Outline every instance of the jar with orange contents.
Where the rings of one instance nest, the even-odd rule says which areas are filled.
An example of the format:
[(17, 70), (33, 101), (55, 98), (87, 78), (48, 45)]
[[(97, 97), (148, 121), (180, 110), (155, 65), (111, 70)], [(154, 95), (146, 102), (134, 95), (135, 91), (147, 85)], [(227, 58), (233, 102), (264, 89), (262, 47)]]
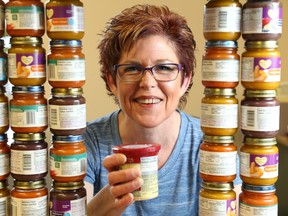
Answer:
[(0, 3), (0, 38), (4, 36), (5, 30), (5, 2), (1, 0)]
[(10, 190), (8, 186), (8, 181), (7, 179), (5, 180), (0, 181), (0, 196), (1, 210), (1, 214), (6, 216), (10, 215)]
[(212, 136), (204, 135), (202, 144), (200, 146), (200, 174), (201, 178), (205, 181), (212, 182), (232, 182), (236, 177), (236, 172), (237, 148), (234, 144), (234, 136)]
[(79, 181), (83, 180), (86, 174), (87, 166), (87, 161), (86, 150), (83, 139), (82, 135), (59, 136), (53, 135), (52, 138), (52, 142), (53, 146), (50, 149), (50, 160), (49, 158), (50, 166), (50, 175), (53, 180), (60, 182), (70, 182)]
[(49, 84), (54, 88), (79, 88), (83, 86), (85, 82), (85, 55), (81, 52), (82, 48), (82, 42), (78, 40), (53, 40), (50, 42), (51, 52), (47, 57), (49, 73), (48, 78)]
[(239, 79), (240, 61), (240, 57), (237, 53), (237, 42), (233, 41), (206, 41), (206, 49), (202, 59), (202, 83), (205, 87), (218, 88), (234, 88), (238, 85)]
[(276, 195), (275, 194), (275, 186), (273, 185), (261, 186), (250, 185), (243, 183), (242, 187), (242, 191), (239, 196), (239, 216), (256, 215), (278, 216), (278, 199)]
[(12, 37), (10, 41), (11, 41), (11, 48), (8, 49), (8, 74), (9, 80), (13, 85), (22, 86), (35, 86), (44, 84), (46, 80), (46, 52), (42, 45), (42, 38), (36, 37)]
[(39, 0), (10, 0), (6, 4), (5, 17), (6, 15), (6, 29), (8, 34), (13, 37), (18, 36), (32, 36), (39, 37), (43, 36), (45, 32), (44, 23), (44, 4)]
[(8, 98), (5, 94), (5, 87), (1, 86), (0, 87), (0, 134), (4, 134), (9, 128), (9, 119)]
[(83, 3), (79, 0), (51, 0), (46, 3), (46, 27), (47, 35), (50, 39), (55, 40), (81, 40), (84, 35), (84, 10)]
[(10, 119), (11, 129), (16, 133), (36, 133), (43, 132), (47, 129), (48, 125), (47, 116), (47, 100), (44, 95), (44, 86), (13, 86), (12, 89), (13, 98), (10, 101)]
[(8, 178), (10, 174), (10, 147), (7, 143), (7, 135), (5, 134), (1, 134), (0, 137), (0, 172), (0, 181), (2, 181)]
[(12, 215), (19, 215), (19, 212), (21, 212), (21, 215), (48, 215), (48, 190), (45, 185), (46, 184), (44, 178), (43, 180), (31, 181), (14, 181), (14, 186), (11, 191), (11, 197)]

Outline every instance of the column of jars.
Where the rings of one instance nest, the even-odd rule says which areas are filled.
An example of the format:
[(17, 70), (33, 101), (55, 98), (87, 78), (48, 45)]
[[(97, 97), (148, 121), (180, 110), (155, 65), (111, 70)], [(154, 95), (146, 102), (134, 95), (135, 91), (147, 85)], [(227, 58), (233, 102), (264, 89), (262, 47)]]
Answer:
[(204, 87), (204, 96), (201, 102), (201, 128), (204, 134), (203, 141), (200, 147), (200, 175), (203, 180), (202, 189), (199, 195), (199, 215), (235, 215), (236, 211), (236, 194), (233, 189), (233, 181), (236, 177), (237, 171), (237, 148), (234, 142), (234, 136), (238, 128), (238, 100), (236, 97), (236, 88), (239, 82), (240, 57), (237, 53), (238, 46), (237, 41), (241, 34), (241, 20), (242, 6), (238, 0), (211, 0), (205, 5), (204, 16), (204, 36), (206, 40), (205, 52), (202, 58), (202, 83)]
[(52, 136), (52, 143), (49, 160), (50, 168), (50, 175), (53, 181), (50, 193), (50, 215), (68, 214), (77, 216), (86, 215), (86, 193), (83, 180), (86, 174), (87, 165), (86, 150), (82, 135), (86, 127), (86, 102), (83, 96), (83, 86), (85, 83), (85, 56), (82, 52), (82, 39), (84, 35), (84, 10), (83, 3), (78, 0), (51, 0), (46, 2), (46, 27), (47, 35), (50, 39), (50, 52), (47, 57), (48, 65), (48, 81), (51, 87), (51, 96), (48, 102), (49, 126)]
[(276, 96), (276, 90), (280, 83), (281, 67), (281, 57), (278, 48), (278, 40), (281, 36), (282, 30), (282, 4), (277, 0), (249, 0), (243, 5), (242, 28), (242, 36), (245, 41), (245, 50), (242, 55), (241, 66), (241, 83), (244, 88), (244, 98), (241, 102), (241, 120), (240, 125), (243, 136), (243, 144), (240, 150), (240, 176), (243, 181), (242, 190), (239, 199), (239, 216), (260, 214), (264, 216), (277, 216), (277, 197), (275, 194), (275, 186), (278, 176), (278, 149), (276, 145), (276, 136), (279, 130), (279, 120), (280, 106)]
[(45, 92), (44, 85), (46, 81), (46, 52), (42, 45), (42, 37), (45, 33), (44, 16), (44, 4), (39, 0), (19, 1), (11, 0), (5, 4), (6, 31), (10, 37), (10, 46), (8, 50), (8, 76), (9, 80), (12, 85), (12, 98), (9, 103), (10, 125), (13, 135), (13, 141), (11, 145), (10, 168), (11, 174), (14, 180), (14, 186), (11, 191), (11, 214), (16, 216), (17, 212), (27, 215), (36, 215), (45, 215), (48, 211), (48, 190), (45, 185), (45, 180), (48, 170), (48, 145), (45, 140), (45, 131), (48, 127), (47, 108), (47, 100), (45, 97)]

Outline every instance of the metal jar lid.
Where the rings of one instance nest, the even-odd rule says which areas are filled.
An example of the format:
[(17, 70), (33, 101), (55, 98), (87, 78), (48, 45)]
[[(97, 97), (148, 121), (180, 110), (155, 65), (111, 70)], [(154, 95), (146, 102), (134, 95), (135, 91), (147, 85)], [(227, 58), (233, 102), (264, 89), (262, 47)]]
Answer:
[(52, 141), (61, 143), (61, 142), (65, 143), (70, 142), (78, 142), (83, 141), (83, 136), (81, 135), (70, 135), (66, 136), (52, 135)]
[(12, 88), (12, 92), (15, 93), (15, 92), (18, 93), (44, 93), (44, 86), (13, 86)]
[(264, 48), (277, 48), (278, 46), (278, 42), (276, 41), (246, 41), (245, 43), (245, 47), (248, 48), (261, 48), (259, 49)]
[(0, 142), (7, 141), (7, 134), (0, 134)]
[(10, 42), (12, 44), (22, 45), (33, 44), (42, 44), (43, 42), (41, 37), (33, 37), (28, 36), (24, 37), (11, 37)]
[(230, 143), (234, 143), (234, 136), (218, 136), (204, 135), (203, 138), (204, 141), (211, 143), (223, 144)]
[(244, 96), (247, 97), (262, 97), (260, 98), (269, 97), (276, 97), (277, 93), (276, 94), (276, 90), (244, 90)]
[(202, 182), (202, 186), (204, 189), (213, 190), (222, 191), (233, 190), (234, 188), (233, 182), (221, 183), (223, 182), (219, 183), (213, 182), (208, 182), (204, 181)]
[(7, 179), (0, 181), (0, 189), (2, 189), (6, 188), (9, 184), (8, 183), (8, 179)]
[(275, 190), (276, 190), (274, 185), (261, 186), (251, 185), (243, 183), (242, 186), (242, 190), (253, 192), (262, 193), (275, 192)]
[(53, 95), (64, 96), (75, 96), (83, 94), (83, 89), (81, 88), (53, 88), (52, 87), (51, 92)]
[(229, 48), (237, 48), (238, 46), (237, 41), (206, 41), (205, 45), (207, 49), (208, 48), (210, 47)]
[(45, 180), (43, 179), (35, 181), (20, 181), (14, 180), (14, 186), (15, 188), (24, 189), (36, 189), (43, 188), (46, 184)]
[(265, 146), (276, 145), (277, 143), (277, 141), (275, 137), (269, 138), (258, 138), (246, 137), (246, 135), (243, 139), (243, 143), (247, 145)]
[(45, 133), (46, 132), (41, 132), (43, 133), (14, 133), (13, 135), (13, 139), (19, 141), (33, 141), (44, 140), (46, 138)]
[(74, 190), (79, 189), (83, 187), (84, 187), (84, 183), (83, 181), (69, 182), (59, 182), (53, 181), (52, 185), (54, 189), (61, 190)]
[(53, 47), (68, 47), (66, 46), (71, 47), (80, 47), (82, 46), (82, 42), (79, 40), (51, 40), (50, 42), (50, 46)]
[(0, 94), (4, 94), (6, 91), (5, 87), (4, 86), (0, 86)]
[(222, 96), (220, 95), (227, 96), (232, 96), (236, 95), (236, 89), (232, 88), (205, 88), (204, 90), (204, 94), (209, 96), (209, 95), (213, 96), (211, 95)]

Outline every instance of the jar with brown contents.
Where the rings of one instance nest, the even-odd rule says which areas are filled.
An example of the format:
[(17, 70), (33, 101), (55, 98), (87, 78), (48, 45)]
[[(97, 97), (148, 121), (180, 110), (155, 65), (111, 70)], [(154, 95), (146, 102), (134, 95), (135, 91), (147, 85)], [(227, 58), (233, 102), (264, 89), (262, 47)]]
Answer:
[(5, 94), (5, 87), (1, 86), (0, 87), (0, 134), (4, 134), (9, 128), (9, 115), (8, 102), (8, 98)]
[(6, 216), (10, 215), (10, 189), (8, 187), (8, 181), (7, 179), (5, 180), (0, 181), (0, 196), (1, 210), (1, 214)]
[[(0, 86), (4, 86), (7, 83), (8, 79), (8, 74), (7, 59), (7, 55), (5, 51), (4, 53), (4, 40), (0, 39)], [(1, 13), (0, 15), (1, 17)]]
[(10, 147), (7, 143), (7, 135), (5, 134), (1, 134), (0, 137), (0, 181), (2, 181), (8, 178), (10, 174)]

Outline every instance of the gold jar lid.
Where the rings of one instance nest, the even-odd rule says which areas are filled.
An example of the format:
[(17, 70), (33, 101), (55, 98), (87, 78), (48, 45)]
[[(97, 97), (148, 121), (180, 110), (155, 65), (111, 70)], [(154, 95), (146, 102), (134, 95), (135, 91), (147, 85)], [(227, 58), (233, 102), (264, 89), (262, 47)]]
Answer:
[(223, 182), (219, 183), (213, 182), (209, 182), (203, 181), (202, 183), (202, 187), (205, 189), (212, 190), (225, 191), (229, 190), (233, 190), (234, 188), (233, 182), (229, 182), (225, 183)]
[(278, 42), (276, 41), (246, 41), (245, 43), (245, 47), (248, 48), (277, 48), (278, 46)]
[(15, 180), (14, 182), (14, 186), (15, 188), (24, 189), (24, 190), (27, 189), (27, 190), (30, 189), (36, 189), (43, 188), (46, 184), (45, 180), (43, 178), (42, 180), (32, 181), (19, 181)]
[(220, 95), (231, 96), (236, 95), (236, 89), (232, 88), (205, 88), (204, 90), (204, 94), (209, 96), (210, 95), (215, 95), (219, 96)]
[(53, 88), (52, 87), (51, 92), (53, 95), (64, 96), (74, 96), (83, 94), (83, 89), (81, 88)]
[(276, 95), (276, 90), (244, 90), (244, 96), (247, 97), (262, 97), (260, 98), (265, 97), (276, 97), (277, 93)]
[(204, 141), (211, 143), (217, 143), (221, 144), (232, 143), (234, 142), (234, 136), (218, 136), (204, 135), (203, 138)]
[(8, 185), (8, 180), (6, 179), (2, 181), (0, 181), (0, 189), (2, 189), (6, 188), (9, 184)]
[(264, 146), (276, 145), (277, 143), (276, 137), (268, 138), (256, 138), (248, 137), (244, 137), (243, 139), (243, 143), (247, 145), (251, 145)]
[(54, 189), (61, 190), (74, 190), (79, 189), (83, 187), (84, 187), (84, 183), (83, 181), (69, 182), (59, 182), (53, 181), (53, 185), (52, 185)]
[(45, 132), (41, 132), (43, 133), (15, 133), (13, 134), (13, 138), (14, 140), (23, 141), (33, 141), (44, 140), (46, 137)]
[(10, 42), (12, 44), (24, 45), (31, 44), (42, 44), (43, 42), (41, 37), (36, 37), (27, 36), (23, 37), (11, 37)]

